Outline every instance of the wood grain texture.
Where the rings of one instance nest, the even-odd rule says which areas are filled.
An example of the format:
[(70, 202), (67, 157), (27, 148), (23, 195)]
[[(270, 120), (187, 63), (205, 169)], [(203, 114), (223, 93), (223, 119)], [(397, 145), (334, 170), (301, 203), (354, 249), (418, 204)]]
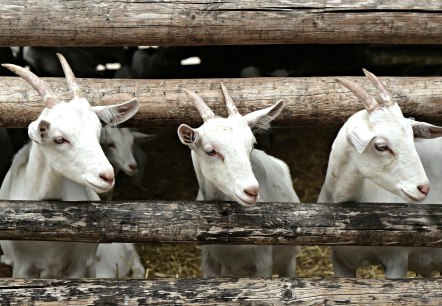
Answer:
[(93, 242), (170, 242), (193, 243), (248, 244), (349, 245), (392, 245), (442, 247), (442, 205), (390, 204), (303, 204), (281, 203), (261, 203), (257, 206), (246, 209), (236, 203), (208, 202), (185, 202), (181, 201), (165, 202), (145, 201), (123, 202), (28, 202), (0, 201), (0, 239), (76, 241)]
[(105, 305), (222, 305), (286, 305), (291, 304), (314, 305), (366, 305), (370, 304), (385, 305), (420, 305), (439, 304), (440, 300), (442, 279), (408, 279), (395, 281), (376, 279), (339, 279), (335, 278), (321, 279), (228, 279), (218, 278), (216, 279), (163, 279), (141, 280), (76, 280), (0, 279), (0, 304), (5, 305), (21, 305), (26, 304), (39, 305), (45, 303), (44, 305)]
[[(127, 126), (150, 127), (166, 126), (176, 127), (183, 122), (197, 127), (202, 121), (196, 109), (182, 89), (186, 88), (198, 92), (217, 115), (226, 116), (226, 109), (219, 83), (223, 81), (242, 114), (272, 105), (279, 99), (283, 99), (286, 105), (283, 111), (274, 122), (274, 126), (315, 125), (336, 125), (341, 124), (354, 113), (364, 107), (349, 90), (336, 82), (334, 77), (295, 78), (216, 79), (164, 80), (89, 79), (79, 79), (80, 87), (91, 102), (103, 105), (118, 103), (136, 97), (141, 103), (141, 108), (137, 115), (126, 124)], [(395, 100), (401, 107), (405, 115), (433, 123), (442, 122), (442, 77), (386, 77), (381, 79), (393, 94)], [(43, 103), (38, 95), (29, 84), (17, 77), (1, 77), (0, 82), (0, 127), (26, 127), (31, 121), (36, 119), (43, 108)], [(63, 78), (50, 78), (46, 79), (52, 88), (64, 99), (71, 98)], [(366, 78), (352, 76), (350, 79), (360, 84), (376, 97), (377, 93)]]
[(400, 44), (442, 44), (442, 3), (437, 0), (424, 1), (416, 0), (393, 1), (371, 0), (345, 0), (341, 1), (327, 0), (296, 1), (282, 0), (227, 0), (223, 1), (211, 0), (200, 1), (170, 0), (135, 1), (127, 0), (115, 1), (111, 0), (91, 1), (12, 0), (0, 6), (0, 46), (22, 46), (27, 45), (50, 46), (85, 46), (160, 45), (268, 44), (309, 43), (377, 43)]

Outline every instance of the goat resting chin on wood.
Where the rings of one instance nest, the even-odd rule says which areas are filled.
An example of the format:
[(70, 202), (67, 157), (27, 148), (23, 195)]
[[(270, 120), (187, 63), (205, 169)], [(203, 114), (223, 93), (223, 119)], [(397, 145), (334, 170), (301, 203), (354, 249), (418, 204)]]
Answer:
[[(442, 136), (442, 128), (425, 123), (410, 120), (404, 117), (398, 105), (392, 99), (384, 84), (374, 75), (364, 69), (364, 73), (381, 94), (379, 102), (357, 84), (345, 79), (337, 80), (359, 98), (365, 108), (350, 117), (340, 130), (332, 146), (325, 181), (320, 193), (318, 202), (322, 203), (361, 202), (389, 202), (389, 197), (381, 198), (373, 185), (379, 190), (383, 189), (397, 196), (403, 202), (417, 203), (425, 200), (430, 190), (429, 181), (415, 147), (414, 138), (432, 138)], [(344, 277), (356, 277), (356, 267), (363, 265), (379, 264), (385, 267), (385, 274), (387, 278), (405, 278), (407, 274), (408, 256), (408, 249), (400, 247), (336, 246), (333, 249), (333, 263), (335, 276)]]
[[(108, 124), (118, 124), (132, 117), (139, 109), (139, 101), (133, 100), (122, 104), (109, 106), (91, 106), (86, 98), (80, 96), (79, 86), (70, 67), (62, 55), (58, 54), (69, 87), (73, 95), (73, 99), (69, 101), (61, 101), (47, 84), (30, 71), (19, 66), (8, 64), (3, 65), (23, 78), (36, 90), (46, 103), (46, 107), (37, 119), (28, 126), (28, 134), (32, 141), (17, 153), (0, 189), (0, 199), (11, 200), (38, 200), (55, 199), (67, 201), (99, 200), (97, 193), (109, 191), (114, 186), (114, 172), (99, 143), (102, 126), (101, 122)], [(73, 278), (89, 276), (95, 277), (94, 265), (97, 244), (69, 242), (23, 241), (0, 241), (4, 254), (3, 261), (13, 265), (13, 277), (54, 278), (66, 277)]]
[[(280, 113), (284, 105), (281, 100), (272, 106), (241, 116), (223, 84), (220, 85), (225, 98), (229, 115), (227, 118), (216, 117), (200, 96), (190, 90), (184, 90), (192, 100), (204, 121), (203, 125), (195, 129), (183, 124), (178, 128), (178, 135), (182, 143), (190, 148), (193, 163), (199, 184), (199, 189), (197, 200), (215, 200), (236, 201), (246, 207), (251, 206), (258, 202), (300, 202), (293, 188), (288, 166), (282, 161), (253, 148), (256, 141), (251, 129), (266, 129), (271, 121)], [(272, 268), (281, 276), (295, 276), (296, 256), (299, 248), (295, 246), (245, 245), (204, 245), (202, 249), (202, 269), (205, 277), (230, 276), (243, 276), (272, 277)]]
[[(432, 126), (428, 128), (426, 138), (422, 138), (422, 136), (415, 132), (415, 146), (431, 186), (431, 189), (427, 196), (421, 203), (424, 204), (442, 204), (442, 137), (442, 127)], [(431, 277), (433, 270), (442, 273), (442, 248), (426, 247), (373, 247), (372, 249), (376, 254), (384, 252), (389, 252), (397, 257), (402, 257), (404, 266), (408, 258), (408, 270), (412, 271), (425, 277)], [(373, 202), (396, 203), (402, 203), (406, 202), (403, 198), (384, 189), (370, 181), (366, 181), (364, 187), (366, 194), (370, 194), (370, 200)], [(346, 248), (347, 251), (352, 252), (352, 248)], [(410, 121), (413, 126), (417, 122)]]

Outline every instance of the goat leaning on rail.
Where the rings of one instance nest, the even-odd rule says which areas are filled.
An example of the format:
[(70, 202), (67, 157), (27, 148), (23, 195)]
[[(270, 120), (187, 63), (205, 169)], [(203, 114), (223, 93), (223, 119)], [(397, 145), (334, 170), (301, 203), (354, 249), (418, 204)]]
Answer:
[[(361, 87), (353, 82), (343, 79), (338, 81), (356, 95), (366, 108), (350, 117), (340, 130), (333, 144), (324, 185), (321, 190), (318, 202), (371, 202), (382, 201), (367, 187), (373, 183), (401, 197), (402, 201), (416, 203), (424, 200), (429, 192), (429, 182), (415, 147), (413, 134), (417, 137), (424, 137), (431, 135), (430, 129), (440, 129), (425, 123), (415, 122), (411, 125), (409, 120), (404, 118), (398, 105), (392, 101), (390, 95), (383, 84), (378, 80), (376, 76), (365, 70), (365, 75), (374, 85), (380, 93), (381, 98), (378, 102)], [(337, 246), (333, 248), (333, 261), (335, 276), (346, 277), (356, 277), (356, 268), (361, 265), (380, 264), (384, 266), (386, 278), (399, 278), (406, 277), (408, 256), (407, 248), (383, 247), (371, 247)]]
[[(430, 138), (442, 137), (442, 127), (438, 127), (424, 124), (420, 122), (410, 121), (411, 125), (418, 125), (425, 128), (415, 131), (415, 146), (430, 182), (431, 186), (431, 190), (425, 200), (422, 201), (423, 204), (442, 204), (442, 163), (440, 162), (442, 151), (442, 138), (432, 139), (424, 139), (421, 137)], [(387, 250), (401, 254), (408, 254), (408, 269), (426, 277), (431, 276), (432, 271), (442, 272), (442, 248), (422, 247), (412, 247), (408, 248), (400, 247), (388, 247)], [(371, 200), (375, 202), (404, 203), (403, 199), (368, 181), (366, 187), (367, 194), (372, 194)], [(378, 252), (383, 252), (384, 247), (373, 248)]]
[[(47, 84), (31, 72), (21, 67), (9, 64), (2, 65), (24, 78), (42, 97), (47, 106), (36, 120), (29, 125), (28, 134), (32, 141), (17, 153), (0, 189), (0, 198), (12, 200), (36, 200), (55, 199), (68, 201), (91, 200), (100, 200), (95, 192), (106, 192), (114, 186), (114, 172), (99, 143), (102, 126), (100, 120), (105, 123), (116, 124), (123, 122), (133, 116), (139, 108), (139, 101), (133, 100), (122, 104), (110, 106), (91, 106), (86, 98), (80, 97), (79, 87), (70, 67), (62, 55), (58, 55), (67, 79), (68, 85), (74, 96), (70, 102), (61, 101)], [(68, 277), (72, 278), (89, 276), (94, 277), (93, 265), (98, 244), (69, 242), (21, 241), (0, 241), (5, 255), (3, 261), (13, 264), (13, 277)]]
[[(225, 118), (216, 117), (212, 111), (196, 93), (188, 90), (184, 90), (192, 100), (204, 121), (203, 125), (196, 129), (183, 124), (178, 128), (178, 134), (182, 143), (189, 146), (195, 170), (200, 187), (197, 200), (215, 200), (236, 201), (245, 206), (254, 205), (257, 201), (292, 202), (300, 202), (293, 188), (288, 166), (282, 161), (253, 148), (256, 141), (251, 129), (266, 129), (271, 121), (280, 113), (284, 105), (282, 100), (270, 107), (241, 116), (223, 84), (220, 85), (226, 101), (229, 117)], [(217, 245), (204, 245), (202, 249), (202, 269), (205, 277), (230, 276), (249, 276), (272, 277), (272, 268), (282, 276), (295, 276), (297, 246), (266, 246), (244, 245), (227, 246)]]

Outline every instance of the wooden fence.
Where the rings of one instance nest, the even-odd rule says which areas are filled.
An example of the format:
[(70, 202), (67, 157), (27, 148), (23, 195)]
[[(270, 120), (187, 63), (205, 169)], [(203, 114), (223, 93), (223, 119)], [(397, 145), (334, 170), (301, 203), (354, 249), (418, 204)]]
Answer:
[[(246, 209), (235, 203), (207, 202), (147, 202), (142, 201), (112, 202), (38, 202), (0, 201), (0, 239), (44, 240), (98, 242), (121, 241), (237, 244), (241, 243), (256, 244), (347, 245), (425, 246), (442, 247), (442, 205), (419, 205), (418, 210), (415, 204), (318, 204), (262, 203), (258, 206)], [(0, 303), (5, 304), (19, 304), (33, 302), (54, 302), (73, 305), (114, 304), (142, 305), (195, 303), (203, 305), (225, 304), (268, 305), (296, 303), (321, 304), (345, 304), (390, 303), (425, 304), (437, 302), (440, 297), (442, 279), (414, 279), (398, 280), (329, 278), (325, 279), (308, 278), (304, 279), (224, 279), (166, 279), (144, 280), (116, 280), (102, 279), (72, 280), (0, 279)]]
[[(150, 1), (80, 1), (19, 0), (0, 5), (0, 46), (34, 45), (53, 46), (192, 45), (223, 44), (354, 43), (416, 44), (442, 44), (442, 3), (438, 0), (427, 1), (407, 0), (391, 4), (378, 0), (314, 0), (307, 2), (259, 0), (190, 2), (182, 0)], [(0, 239), (29, 239), (100, 242), (122, 241), (145, 242), (287, 244), (359, 245), (442, 246), (441, 205), (376, 204), (291, 204), (267, 203), (246, 210), (235, 203), (155, 202), (107, 202), (77, 203), (0, 201)], [(225, 304), (268, 305), (296, 303), (321, 304), (425, 304), (438, 303), (442, 290), (442, 279), (372, 280), (352, 279), (242, 279), (66, 280), (0, 279), (0, 303), (5, 304), (92, 304), (102, 305), (125, 304)], [(333, 124), (341, 123), (361, 106), (356, 98), (331, 78), (265, 78), (261, 79), (223, 79), (242, 113), (256, 109), (282, 98), (288, 105), (275, 124), (281, 126)], [(142, 102), (140, 112), (127, 124), (133, 126), (175, 126), (183, 122), (195, 125), (201, 122), (199, 116), (181, 89), (186, 88), (198, 91), (219, 115), (225, 114), (218, 80), (98, 80), (79, 79), (80, 84), (86, 95), (93, 103), (108, 104), (136, 97)], [(406, 115), (432, 122), (442, 122), (442, 78), (391, 78), (385, 80)], [(0, 127), (24, 127), (38, 115), (43, 104), (29, 85), (19, 78), (0, 78)], [(53, 88), (64, 88), (64, 79), (48, 79)], [(362, 77), (353, 79), (362, 84), (368, 82)]]

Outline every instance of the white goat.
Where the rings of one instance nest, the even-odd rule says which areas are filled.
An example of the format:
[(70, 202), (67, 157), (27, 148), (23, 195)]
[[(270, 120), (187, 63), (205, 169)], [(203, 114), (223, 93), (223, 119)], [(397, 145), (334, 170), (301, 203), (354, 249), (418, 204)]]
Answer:
[[(367, 189), (368, 184), (373, 183), (401, 197), (403, 201), (416, 203), (425, 200), (429, 191), (429, 182), (414, 145), (413, 134), (421, 136), (429, 135), (431, 130), (435, 127), (425, 123), (416, 122), (411, 125), (409, 120), (404, 118), (398, 105), (391, 101), (390, 95), (382, 83), (372, 74), (364, 69), (364, 73), (380, 92), (381, 100), (377, 101), (358, 85), (348, 80), (336, 80), (356, 94), (366, 108), (350, 117), (340, 130), (333, 144), (324, 185), (319, 196), (318, 202), (330, 202), (334, 203), (347, 202), (370, 202), (383, 201), (377, 198), (376, 194)], [(405, 248), (376, 247), (335, 246), (333, 250), (333, 261), (335, 276), (346, 277), (356, 275), (356, 268), (361, 265), (380, 264), (384, 266), (386, 277), (391, 278), (399, 278), (406, 277), (408, 253)]]
[[(100, 278), (122, 278), (130, 276), (131, 271), (134, 278), (144, 278), (144, 268), (140, 261), (139, 256), (133, 243), (112, 243), (110, 244), (99, 244), (97, 251), (96, 276)], [(116, 176), (118, 173), (119, 169), (123, 170), (127, 175), (132, 176), (136, 174), (138, 170), (137, 162), (134, 156), (134, 140), (148, 140), (152, 139), (156, 136), (133, 131), (128, 128), (110, 128), (103, 131), (100, 140), (104, 152), (114, 168)], [(112, 196), (112, 190), (107, 193), (107, 199), (110, 200)]]
[[(442, 150), (442, 139), (421, 139), (424, 133), (426, 138), (442, 137), (442, 128), (429, 125), (428, 129), (421, 131), (421, 134), (415, 133), (416, 140), (415, 145), (431, 185), (431, 191), (422, 203), (427, 204), (442, 204), (442, 164), (440, 161)], [(387, 250), (392, 253), (397, 252), (404, 255), (408, 254), (408, 269), (427, 277), (431, 276), (432, 271), (437, 271), (442, 272), (442, 248), (420, 247), (412, 247), (408, 248), (400, 247), (388, 247)], [(372, 202), (404, 203), (403, 199), (368, 181), (365, 188), (366, 192), (373, 194)], [(375, 247), (370, 252), (385, 252), (384, 247)], [(422, 124), (411, 121), (411, 125)]]
[(137, 162), (134, 156), (134, 141), (147, 141), (153, 139), (156, 135), (143, 133), (136, 131), (132, 131), (128, 128), (109, 128), (102, 132), (100, 140), (103, 150), (108, 159), (113, 166), (116, 175), (120, 169), (129, 176), (132, 176), (136, 174), (138, 170)]
[[(434, 204), (442, 204), (442, 164), (441, 160), (442, 152), (442, 138), (430, 139), (418, 141), (415, 142), (416, 148), (432, 186), (432, 191), (423, 203)], [(437, 271), (442, 273), (442, 248), (418, 247), (410, 249), (408, 269), (427, 277), (431, 275), (432, 271)], [(430, 137), (442, 137), (442, 127), (430, 127), (428, 130), (432, 136)]]
[(105, 244), (103, 243), (98, 245), (97, 254), (97, 261), (95, 266), (96, 270), (96, 278), (125, 278), (130, 276), (133, 278), (144, 278), (145, 270), (141, 262), (138, 254), (133, 243), (115, 243)]
[[(99, 143), (102, 126), (100, 121), (115, 124), (126, 121), (137, 112), (139, 105), (137, 100), (113, 106), (91, 106), (85, 98), (80, 97), (79, 87), (70, 67), (62, 55), (58, 55), (74, 98), (70, 102), (61, 101), (47, 84), (31, 72), (21, 67), (9, 64), (3, 65), (23, 78), (36, 90), (46, 103), (46, 107), (37, 119), (28, 126), (28, 134), (32, 141), (17, 153), (0, 189), (0, 198), (12, 200), (38, 200), (55, 199), (68, 201), (91, 200), (100, 200), (95, 192), (106, 192), (114, 186), (114, 172)], [(95, 276), (93, 269), (97, 244), (69, 242), (21, 241), (0, 241), (5, 255), (3, 261), (13, 264), (13, 277), (39, 277), (43, 278), (56, 277), (76, 277)]]
[[(177, 129), (180, 141), (191, 149), (192, 160), (200, 187), (197, 200), (234, 200), (245, 206), (252, 206), (258, 201), (292, 202), (300, 202), (293, 188), (288, 166), (282, 161), (266, 154), (262, 151), (253, 148), (256, 141), (251, 129), (257, 128), (266, 129), (271, 121), (280, 113), (284, 105), (282, 100), (270, 107), (241, 116), (223, 84), (220, 84), (226, 101), (229, 117), (223, 118), (216, 117), (212, 111), (198, 95), (192, 91), (184, 90), (191, 98), (204, 121), (203, 125), (196, 129), (183, 124)], [(282, 276), (295, 276), (297, 246), (266, 246), (244, 245), (229, 246), (213, 245), (204, 245), (202, 249), (202, 269), (205, 277), (230, 276), (249, 276), (272, 277), (272, 267)]]

